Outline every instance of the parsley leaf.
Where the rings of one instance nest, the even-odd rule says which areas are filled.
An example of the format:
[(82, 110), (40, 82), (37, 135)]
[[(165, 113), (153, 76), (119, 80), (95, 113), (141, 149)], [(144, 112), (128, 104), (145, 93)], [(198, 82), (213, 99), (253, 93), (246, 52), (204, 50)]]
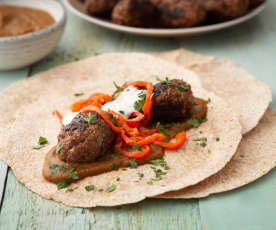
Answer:
[(168, 131), (164, 129), (166, 128), (162, 125), (161, 124), (160, 122), (157, 122), (156, 127), (159, 132), (167, 136), (169, 136), (170, 135)]
[(207, 104), (211, 103), (211, 99), (209, 97), (207, 101), (206, 100), (206, 104)]
[(118, 177), (117, 176), (116, 181), (120, 181), (120, 177)]
[(139, 112), (143, 107), (145, 103), (145, 99), (141, 99), (143, 100), (139, 100), (135, 101), (134, 105), (134, 109)]
[(189, 86), (185, 85), (181, 85), (176, 89), (182, 92), (187, 91), (189, 90)]
[(93, 185), (87, 185), (86, 187), (85, 185), (85, 190), (88, 192), (94, 190), (95, 188), (95, 186)]
[(59, 153), (61, 149), (61, 145), (59, 143), (56, 148), (56, 154), (60, 154)]
[(115, 163), (112, 165), (114, 170), (117, 171), (119, 170), (120, 166), (121, 165)]
[(130, 169), (131, 168), (137, 168), (137, 164), (138, 165), (136, 161), (134, 160), (129, 160)]
[(218, 138), (217, 136), (216, 141), (219, 142), (220, 140), (219, 136)]
[(58, 168), (61, 172), (65, 172), (66, 170), (63, 166), (56, 164), (51, 164), (53, 165), (49, 165), (51, 166), (49, 167), (52, 174), (56, 174), (56, 169)]
[(139, 144), (135, 144), (132, 148), (132, 151), (136, 151), (137, 150), (138, 151), (142, 151), (142, 149)]
[(139, 177), (139, 181), (140, 179), (141, 181), (144, 176), (144, 174), (142, 173), (137, 173)]
[(73, 188), (70, 188), (66, 189), (66, 192), (72, 192), (77, 189), (79, 188), (77, 187)]
[(206, 142), (203, 142), (201, 143), (200, 144), (201, 147), (206, 147), (207, 143), (206, 145)]
[(107, 191), (109, 193), (114, 191), (114, 189), (115, 191), (117, 186), (113, 184), (111, 186), (106, 189), (106, 193)]
[(150, 163), (156, 166), (160, 166), (166, 170), (170, 169), (169, 168), (169, 166), (168, 166), (166, 161), (163, 159), (154, 159), (156, 160), (151, 160)]
[(205, 141), (206, 143), (207, 139), (206, 137), (202, 137), (200, 138), (196, 138), (192, 140), (195, 141)]
[(118, 112), (121, 113), (123, 115), (125, 115), (125, 112), (121, 110)]
[(62, 180), (58, 181), (58, 182), (57, 186), (59, 190), (67, 187), (68, 185), (66, 181), (65, 180)]
[(31, 148), (37, 150), (42, 148), (47, 144), (49, 143), (47, 139), (44, 137), (40, 136), (38, 142), (38, 146), (35, 146)]
[(117, 85), (115, 81), (113, 83), (117, 91), (123, 91), (123, 88)]
[(148, 181), (147, 184), (152, 185), (154, 183), (152, 181)]
[(169, 80), (168, 76), (167, 78), (166, 76), (165, 81), (167, 85), (171, 85), (174, 84), (170, 81), (172, 80)]
[(90, 112), (88, 115), (88, 118), (84, 118), (84, 119), (89, 125), (97, 123), (96, 122), (96, 115)]
[(75, 168), (71, 168), (69, 172), (68, 177), (75, 180), (79, 179), (79, 178), (75, 173)]
[(195, 119), (191, 119), (187, 121), (187, 125), (188, 124), (194, 127), (194, 128), (198, 128), (199, 127), (201, 123), (200, 124), (200, 120), (193, 118)]
[(85, 94), (82, 92), (78, 93), (75, 93), (74, 96), (78, 97), (79, 96), (83, 96)]

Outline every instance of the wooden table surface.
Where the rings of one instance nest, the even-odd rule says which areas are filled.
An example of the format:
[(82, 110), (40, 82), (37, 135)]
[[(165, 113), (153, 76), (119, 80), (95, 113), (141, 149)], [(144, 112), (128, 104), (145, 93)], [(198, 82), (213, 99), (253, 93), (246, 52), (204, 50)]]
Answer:
[[(203, 230), (276, 230), (276, 169), (261, 179), (243, 188), (221, 194), (215, 195), (205, 199), (175, 200), (147, 199), (141, 203), (114, 208), (95, 208), (91, 209), (71, 208), (52, 201), (46, 200), (28, 190), (17, 181), (11, 169), (0, 161), (0, 198), (1, 202), (0, 217), (0, 229), (6, 230), (15, 229), (37, 229), (41, 230), (60, 229), (137, 229), (141, 230), (150, 229), (162, 230), (166, 229)], [(164, 51), (182, 47), (202, 53), (219, 57), (228, 57), (266, 83), (273, 89), (274, 102), (272, 106), (276, 109), (275, 95), (276, 91), (276, 25), (275, 20), (276, 16), (276, 1), (271, 0), (266, 9), (260, 16), (246, 23), (233, 28), (211, 34), (184, 38), (171, 38), (165, 39), (140, 37), (128, 35), (106, 30), (90, 24), (68, 13), (68, 22), (65, 34), (59, 46), (44, 60), (20, 71), (0, 73), (0, 91), (13, 82), (33, 75), (38, 72), (69, 62), (105, 52), (152, 51)]]

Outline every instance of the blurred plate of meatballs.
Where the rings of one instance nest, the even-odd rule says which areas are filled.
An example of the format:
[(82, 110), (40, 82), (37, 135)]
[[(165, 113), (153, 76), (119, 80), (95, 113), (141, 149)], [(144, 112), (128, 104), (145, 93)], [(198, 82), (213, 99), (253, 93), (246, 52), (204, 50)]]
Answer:
[(65, 5), (76, 15), (94, 24), (110, 29), (127, 33), (150, 36), (168, 37), (169, 36), (185, 36), (205, 33), (214, 31), (237, 25), (250, 19), (262, 12), (266, 4), (266, 0), (65, 0)]

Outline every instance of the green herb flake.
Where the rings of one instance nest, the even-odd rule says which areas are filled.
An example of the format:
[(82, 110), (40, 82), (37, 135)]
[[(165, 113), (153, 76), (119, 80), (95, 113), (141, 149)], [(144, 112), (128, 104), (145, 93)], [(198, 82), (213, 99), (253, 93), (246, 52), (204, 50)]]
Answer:
[(120, 177), (118, 177), (117, 176), (116, 181), (120, 181)]
[(142, 91), (138, 93), (138, 97), (142, 99), (145, 99), (147, 94), (146, 91)]
[(115, 163), (112, 165), (114, 170), (117, 171), (119, 170), (120, 166), (121, 165)]
[(48, 144), (48, 140), (44, 137), (40, 136), (39, 139), (38, 143), (39, 145), (43, 145)]
[(137, 173), (137, 174), (139, 178), (139, 180), (143, 180), (142, 179), (144, 176), (144, 174), (142, 173)]
[(75, 180), (78, 180), (79, 178), (75, 173), (75, 168), (71, 168), (69, 172), (68, 177)]
[(142, 151), (142, 149), (139, 144), (135, 144), (132, 148), (132, 151)]
[(111, 186), (106, 189), (107, 190), (105, 191), (109, 193), (115, 191), (117, 186), (114, 184), (111, 185)]
[(97, 190), (100, 192), (103, 192), (104, 190), (102, 188)]
[(170, 136), (169, 132), (167, 131), (163, 125), (162, 126), (160, 122), (157, 122), (156, 127), (158, 131), (166, 136)]
[(155, 177), (155, 178), (151, 180), (158, 181), (162, 180), (162, 176), (167, 174), (167, 172), (164, 172), (160, 169), (154, 169)]
[(192, 140), (197, 142), (200, 141), (206, 142), (207, 140), (207, 138), (205, 137), (199, 137), (201, 138), (196, 138)]
[(63, 166), (56, 164), (51, 164), (53, 165), (49, 165), (51, 166), (49, 167), (52, 174), (56, 174), (56, 169), (58, 168), (61, 172), (65, 172), (66, 170)]
[(187, 91), (189, 90), (189, 86), (185, 85), (180, 85), (177, 89), (177, 90), (182, 92)]
[(163, 159), (158, 159), (150, 161), (150, 163), (156, 166), (161, 166), (163, 169), (168, 170), (169, 168), (169, 166), (168, 166), (166, 161)]
[(95, 186), (93, 185), (87, 185), (86, 187), (85, 185), (85, 190), (88, 192), (94, 190), (95, 188)]
[(167, 85), (171, 85), (174, 84), (170, 81), (172, 80), (169, 80), (168, 76), (167, 78), (166, 76), (165, 81)]
[(207, 101), (206, 100), (206, 104), (207, 104), (211, 103), (211, 99), (209, 97)]
[(118, 112), (121, 113), (123, 115), (125, 115), (125, 112), (121, 110)]
[(59, 143), (56, 148), (56, 154), (60, 154), (59, 153), (61, 149), (61, 145)]
[(77, 189), (79, 188), (77, 187), (73, 188), (70, 188), (66, 189), (66, 192), (72, 192)]
[(123, 88), (117, 85), (115, 81), (113, 83), (117, 91), (123, 91)]
[(124, 171), (125, 171), (129, 170), (126, 168), (121, 169)]
[(219, 136), (218, 138), (217, 136), (216, 141), (219, 142), (220, 140)]
[(204, 148), (205, 147), (207, 146), (206, 142), (202, 142), (201, 144), (200, 142), (200, 146)]
[(59, 190), (67, 187), (68, 185), (66, 181), (65, 180), (62, 180), (58, 181), (58, 182), (57, 186)]
[(89, 125), (94, 124), (96, 124), (96, 115), (92, 113), (89, 113), (88, 116), (88, 118), (84, 118), (84, 119)]
[(196, 119), (191, 119), (187, 121), (187, 125), (188, 124), (194, 127), (194, 128), (198, 128), (200, 125), (200, 120)]
[(75, 93), (74, 96), (79, 97), (79, 96), (83, 96), (85, 94), (82, 92), (78, 93)]
[(139, 110), (140, 112), (143, 107), (145, 103), (145, 99), (141, 99), (143, 100), (139, 100), (135, 101), (134, 105), (134, 109), (139, 112)]
[(153, 184), (153, 180), (152, 182), (151, 180), (147, 182), (147, 184), (152, 185)]
[(138, 165), (136, 161), (134, 160), (129, 160), (130, 169), (131, 168), (137, 168), (137, 164)]

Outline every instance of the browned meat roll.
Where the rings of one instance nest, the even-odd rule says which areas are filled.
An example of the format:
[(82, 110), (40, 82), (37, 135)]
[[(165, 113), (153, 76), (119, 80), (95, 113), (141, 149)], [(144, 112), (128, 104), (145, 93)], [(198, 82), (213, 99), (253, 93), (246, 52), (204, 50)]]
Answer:
[(85, 0), (85, 4), (84, 6), (87, 13), (94, 15), (103, 15), (111, 13), (111, 12), (113, 8), (118, 2), (120, 0)]

